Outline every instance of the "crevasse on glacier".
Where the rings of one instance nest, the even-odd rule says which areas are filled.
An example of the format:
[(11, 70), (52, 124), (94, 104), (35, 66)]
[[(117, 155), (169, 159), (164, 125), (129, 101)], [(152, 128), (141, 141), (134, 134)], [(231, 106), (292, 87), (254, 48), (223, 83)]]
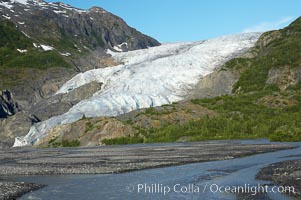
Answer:
[(163, 105), (182, 100), (200, 79), (230, 59), (237, 56), (251, 47), (252, 47), (259, 37), (261, 33), (245, 33), (235, 35), (225, 36), (205, 41), (167, 44), (147, 49), (128, 52), (116, 53), (109, 50), (107, 51), (117, 60), (125, 64), (112, 67), (91, 70), (77, 75), (63, 85), (56, 94), (65, 93), (93, 81), (103, 82), (103, 86), (102, 90), (97, 92), (90, 98), (80, 102), (63, 115), (56, 116), (32, 126), (29, 132), (26, 136), (16, 138), (14, 146), (24, 146), (33, 144), (46, 135), (49, 130), (57, 125), (71, 123), (81, 119), (83, 115), (88, 117), (105, 116), (114, 116), (132, 111), (137, 109)]

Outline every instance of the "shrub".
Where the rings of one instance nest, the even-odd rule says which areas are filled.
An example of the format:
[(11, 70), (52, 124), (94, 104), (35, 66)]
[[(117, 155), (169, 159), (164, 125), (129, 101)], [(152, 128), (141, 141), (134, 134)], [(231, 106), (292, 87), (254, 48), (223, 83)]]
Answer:
[(67, 141), (69, 140), (62, 140), (62, 144), (61, 142), (63, 148), (64, 147), (76, 147), (80, 146), (80, 142), (77, 140)]

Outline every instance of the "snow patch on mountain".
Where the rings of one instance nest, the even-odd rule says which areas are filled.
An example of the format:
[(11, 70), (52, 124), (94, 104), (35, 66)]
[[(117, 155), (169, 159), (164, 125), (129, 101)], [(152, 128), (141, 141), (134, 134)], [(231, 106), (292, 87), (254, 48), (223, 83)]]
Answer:
[(23, 53), (25, 53), (29, 50), (23, 49), (17, 49), (18, 52)]
[(12, 0), (12, 2), (15, 2), (20, 3), (25, 5), (28, 4), (28, 0)]
[(48, 3), (47, 6), (57, 9), (58, 9), (58, 11), (54, 11), (58, 14), (62, 13), (66, 13), (66, 10), (74, 11), (80, 14), (87, 12), (87, 10), (85, 10), (73, 7), (67, 4), (60, 2), (56, 2), (54, 3)]
[(26, 5), (28, 4), (28, 0), (12, 0), (8, 1), (0, 1), (0, 5), (1, 5), (9, 9), (13, 8), (13, 4), (16, 3), (20, 3)]
[(254, 45), (261, 33), (246, 33), (242, 34), (226, 36), (204, 41), (168, 44), (156, 47), (128, 52), (115, 53), (109, 50), (106, 52), (112, 54), (113, 58), (124, 64), (112, 67), (91, 70), (77, 75), (63, 85), (56, 94), (67, 93), (83, 85), (96, 81), (103, 84), (101, 90), (97, 92), (90, 98), (82, 101), (75, 105), (66, 113), (62, 115), (53, 117), (45, 121), (32, 126), (28, 134), (24, 137), (16, 138), (14, 146), (24, 146), (33, 144), (46, 135), (49, 130), (57, 125), (71, 123), (80, 119), (84, 116), (88, 117), (105, 116), (114, 116), (126, 113), (136, 109), (159, 106), (182, 100), (193, 88), (202, 77), (211, 73), (217, 68), (229, 60), (241, 54)]
[(54, 50), (54, 48), (50, 46), (46, 45), (42, 45), (41, 43), (40, 47), (45, 51), (50, 51)]
[(7, 0), (9, 1), (0, 0), (0, 6), (3, 6), (7, 8), (12, 12), (15, 12), (11, 9), (13, 9), (15, 4), (22, 4), (27, 6), (30, 5), (38, 6), (41, 9), (46, 9), (51, 8), (58, 9), (53, 11), (57, 13), (59, 14), (64, 13), (66, 13), (67, 10), (72, 11), (74, 11), (80, 14), (87, 12), (87, 10), (79, 9), (80, 8), (75, 8), (67, 4), (58, 2), (52, 3), (53, 2), (48, 3), (42, 0)]
[(11, 19), (11, 17), (7, 15), (2, 15), (3, 17), (7, 19)]
[(63, 56), (67, 56), (65, 57), (71, 56), (71, 53), (67, 52), (65, 53), (59, 53)]
[(128, 47), (128, 43), (124, 42), (118, 45), (113, 47), (114, 50), (118, 52), (123, 52), (122, 46), (123, 48), (123, 46)]
[(0, 5), (5, 7), (9, 9), (11, 9), (13, 6), (10, 2), (0, 1)]

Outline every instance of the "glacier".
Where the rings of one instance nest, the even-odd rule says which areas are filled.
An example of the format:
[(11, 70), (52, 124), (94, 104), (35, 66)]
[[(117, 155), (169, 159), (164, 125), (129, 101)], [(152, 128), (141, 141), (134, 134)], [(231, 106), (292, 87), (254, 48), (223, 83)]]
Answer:
[(90, 98), (82, 101), (75, 105), (67, 112), (59, 116), (55, 116), (45, 121), (33, 125), (26, 136), (15, 138), (14, 147), (33, 145), (46, 135), (49, 130), (58, 125), (71, 123), (80, 119), (84, 116), (88, 117), (107, 116), (115, 116), (139, 109), (164, 105), (183, 100), (189, 93), (201, 78), (211, 73), (227, 61), (240, 55), (253, 46), (262, 33), (241, 33), (243, 34), (230, 35), (212, 39), (195, 42), (172, 43), (146, 49), (138, 50), (127, 52), (114, 52), (107, 49), (107, 53), (122, 64), (112, 67), (95, 69), (82, 73), (78, 74), (64, 84), (55, 95), (69, 92), (83, 85), (96, 81), (103, 84), (101, 90), (97, 92)]

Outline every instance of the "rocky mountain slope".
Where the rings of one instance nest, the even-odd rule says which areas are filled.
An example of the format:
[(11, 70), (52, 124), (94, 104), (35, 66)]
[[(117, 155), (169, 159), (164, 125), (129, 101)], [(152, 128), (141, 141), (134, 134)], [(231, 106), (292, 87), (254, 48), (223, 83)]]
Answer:
[(98, 7), (93, 7), (88, 10), (82, 10), (63, 3), (48, 3), (41, 0), (0, 0), (1, 19), (7, 19), (13, 22), (24, 35), (34, 40), (37, 47), (47, 51), (48, 50), (56, 49), (64, 56), (71, 56), (76, 53), (99, 48), (107, 49), (109, 48), (118, 51), (123, 51), (139, 49), (159, 45), (157, 41), (149, 37), (142, 34), (136, 30), (130, 27), (120, 18)]
[[(82, 138), (92, 133), (100, 137), (92, 141), (99, 144), (121, 144), (147, 142), (163, 142), (220, 139), (268, 138), (274, 141), (301, 141), (301, 116), (300, 75), (299, 71), (301, 56), (300, 51), (301, 37), (300, 18), (282, 30), (273, 31), (262, 34), (252, 48), (227, 62), (201, 79), (191, 90), (184, 90), (188, 87), (179, 87), (181, 91), (187, 91), (185, 99), (177, 103), (133, 111), (113, 118), (108, 118), (104, 121), (117, 120), (123, 122), (123, 129), (132, 130), (132, 134), (124, 132), (117, 138), (111, 137), (107, 133), (101, 136), (102, 128), (97, 125), (103, 120), (93, 123), (97, 118), (83, 118), (79, 121), (66, 125), (60, 125), (49, 130), (48, 134), (35, 144), (39, 146), (52, 146), (56, 143), (60, 146), (68, 146), (67, 141), (77, 141), (76, 145), (88, 145)], [(70, 80), (60, 89), (59, 93), (73, 89), (87, 82), (87, 74)], [(133, 57), (127, 57), (131, 52), (127, 54), (122, 53), (112, 56), (119, 60), (130, 63)], [(70, 130), (62, 131), (65, 126), (70, 127), (75, 130), (83, 129), (75, 134)], [(115, 100), (108, 111), (114, 110), (114, 106), (118, 105)], [(142, 59), (137, 56), (134, 60), (139, 63)], [(94, 96), (98, 99), (102, 91)], [(182, 64), (179, 59), (170, 59), (178, 62)], [(153, 54), (147, 54), (151, 59)], [(199, 59), (204, 59), (204, 53)], [(96, 76), (91, 80), (98, 80)], [(81, 137), (72, 137), (79, 134)], [(178, 78), (174, 74), (173, 79)], [(113, 128), (109, 131), (118, 130)], [(178, 68), (177, 73), (181, 74)], [(193, 63), (198, 63), (195, 59)], [(131, 104), (126, 101), (126, 105)]]
[(51, 95), (57, 90), (60, 85), (76, 73), (96, 68), (103, 67), (110, 65), (110, 58), (105, 54), (104, 50), (109, 49), (117, 51), (124, 51), (145, 48), (149, 46), (155, 46), (160, 44), (155, 40), (142, 34), (129, 26), (120, 18), (98, 7), (94, 7), (88, 10), (81, 10), (62, 3), (47, 3), (41, 0), (2, 0), (0, 3), (0, 34), (1, 80), (0, 89), (10, 89), (15, 95), (20, 102), (20, 106), (26, 108), (42, 99)]
[[(13, 117), (18, 121), (29, 121), (33, 118), (37, 120), (45, 120), (44, 116), (33, 116), (33, 115), (46, 112), (45, 108), (49, 101), (61, 101), (59, 100), (53, 100), (52, 96), (60, 87), (65, 82), (77, 73), (86, 71), (92, 69), (111, 66), (116, 64), (105, 51), (108, 49), (118, 52), (144, 48), (161, 44), (154, 39), (145, 35), (130, 27), (120, 18), (98, 7), (94, 7), (88, 10), (82, 10), (63, 3), (48, 3), (41, 0), (0, 0), (0, 91), (7, 92), (11, 94), (14, 98), (15, 105), (7, 104), (5, 97), (1, 96), (1, 118), (13, 115), (16, 111), (9, 110), (8, 106), (18, 107), (19, 114)], [(9, 119), (1, 120), (0, 133), (0, 139), (4, 130), (12, 135), (21, 133), (15, 133), (14, 128), (10, 126), (11, 122)], [(66, 98), (61, 102), (67, 106), (59, 108), (57, 112), (48, 114), (48, 117), (55, 115), (63, 110), (69, 108), (77, 101)], [(24, 131), (27, 133), (31, 124), (24, 124)]]

